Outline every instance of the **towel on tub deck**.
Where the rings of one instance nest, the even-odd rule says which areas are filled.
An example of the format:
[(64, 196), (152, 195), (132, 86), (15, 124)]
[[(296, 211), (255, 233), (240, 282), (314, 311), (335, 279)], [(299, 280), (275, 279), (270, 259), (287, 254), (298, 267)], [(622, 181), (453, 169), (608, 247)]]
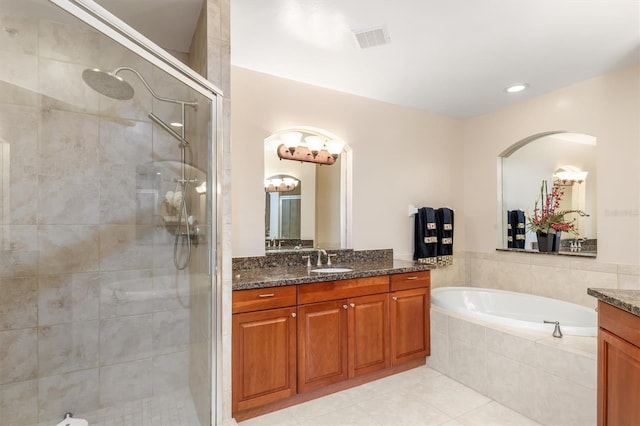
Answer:
[(453, 240), (454, 212), (451, 208), (438, 208), (435, 213), (436, 219), (437, 241), (437, 266), (445, 266), (452, 265), (453, 261)]
[(437, 265), (437, 234), (435, 209), (428, 207), (421, 207), (415, 215), (414, 240), (414, 259), (420, 263)]

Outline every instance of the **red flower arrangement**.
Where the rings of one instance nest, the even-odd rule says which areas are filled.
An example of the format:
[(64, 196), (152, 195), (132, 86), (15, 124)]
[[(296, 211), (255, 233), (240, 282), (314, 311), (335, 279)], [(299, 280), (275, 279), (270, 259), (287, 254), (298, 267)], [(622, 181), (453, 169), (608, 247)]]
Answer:
[(547, 181), (543, 179), (540, 190), (540, 194), (536, 199), (534, 205), (533, 214), (528, 216), (528, 229), (533, 232), (546, 234), (558, 231), (566, 232), (570, 232), (578, 235), (578, 231), (576, 228), (576, 217), (569, 220), (565, 219), (565, 215), (574, 214), (583, 217), (590, 216), (582, 210), (557, 210), (564, 195), (564, 191), (557, 186), (553, 186), (551, 193), (548, 193), (547, 185)]

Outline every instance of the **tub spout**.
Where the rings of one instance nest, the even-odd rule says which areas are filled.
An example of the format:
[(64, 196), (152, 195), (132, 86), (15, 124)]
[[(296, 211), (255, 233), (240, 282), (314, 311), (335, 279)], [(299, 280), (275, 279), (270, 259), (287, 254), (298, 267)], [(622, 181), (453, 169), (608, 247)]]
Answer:
[(558, 338), (562, 338), (563, 336), (563, 334), (562, 334), (559, 321), (551, 321), (543, 320), (544, 323), (553, 324), (555, 324), (554, 330), (552, 336)]

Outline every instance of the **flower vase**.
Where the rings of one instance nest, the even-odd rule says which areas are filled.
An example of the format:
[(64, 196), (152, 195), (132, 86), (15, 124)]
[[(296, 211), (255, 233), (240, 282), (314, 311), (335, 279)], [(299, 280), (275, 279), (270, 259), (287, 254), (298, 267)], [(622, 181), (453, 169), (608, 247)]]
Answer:
[(555, 231), (546, 233), (537, 230), (536, 234), (538, 243), (538, 252), (558, 252), (560, 247), (561, 233), (560, 231)]

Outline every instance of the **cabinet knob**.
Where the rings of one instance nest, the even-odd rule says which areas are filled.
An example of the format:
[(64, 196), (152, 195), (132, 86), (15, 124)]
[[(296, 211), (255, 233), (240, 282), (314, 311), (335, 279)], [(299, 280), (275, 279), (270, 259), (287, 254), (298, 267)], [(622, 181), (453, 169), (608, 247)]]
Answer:
[(351, 308), (355, 308), (355, 303), (351, 303), (350, 306)]
[(348, 305), (344, 304), (342, 307), (344, 308), (342, 309), (346, 309), (344, 310), (348, 309)]
[(291, 313), (291, 317), (295, 318), (297, 315), (296, 313)]
[(396, 296), (392, 297), (393, 302), (394, 301), (397, 301), (398, 299), (398, 297), (394, 297)]

